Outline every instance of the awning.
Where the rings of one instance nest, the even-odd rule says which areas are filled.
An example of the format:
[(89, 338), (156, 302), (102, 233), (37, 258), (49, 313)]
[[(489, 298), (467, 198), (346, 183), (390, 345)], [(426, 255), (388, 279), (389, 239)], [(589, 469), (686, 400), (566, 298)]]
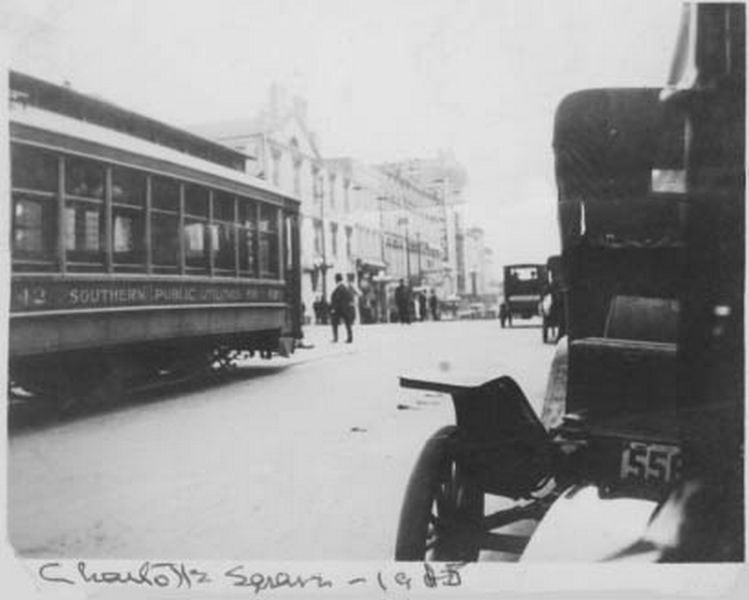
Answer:
[(383, 262), (371, 259), (357, 259), (356, 262), (358, 267), (363, 269), (376, 270), (382, 270), (386, 269), (387, 265)]

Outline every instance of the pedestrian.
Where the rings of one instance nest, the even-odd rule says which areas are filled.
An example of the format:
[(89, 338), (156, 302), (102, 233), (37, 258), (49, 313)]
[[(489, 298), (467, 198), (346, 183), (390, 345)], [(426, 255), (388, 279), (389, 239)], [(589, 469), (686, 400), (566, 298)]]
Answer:
[(322, 308), (322, 301), (321, 296), (318, 295), (313, 302), (314, 324), (321, 324), (322, 320), (321, 314)]
[(347, 286), (352, 296), (351, 306), (352, 312), (352, 323), (356, 323), (358, 318), (358, 322), (361, 322), (361, 315), (358, 307), (360, 298), (362, 297), (362, 293), (356, 283), (354, 273), (347, 273)]
[(429, 302), (429, 306), (433, 321), (439, 320), (438, 307), (438, 300), (434, 289), (432, 289), (428, 300)]
[(333, 342), (338, 342), (338, 328), (342, 320), (346, 329), (347, 336), (346, 343), (353, 343), (352, 325), (354, 316), (353, 296), (348, 286), (344, 283), (342, 274), (338, 273), (335, 277), (336, 286), (331, 295), (330, 310), (331, 320), (333, 331)]
[(328, 319), (330, 312), (330, 306), (326, 299), (326, 298), (322, 297), (320, 308), (321, 320), (321, 324), (326, 325), (328, 324)]
[(399, 322), (402, 324), (410, 324), (411, 320), (412, 296), (410, 288), (406, 286), (404, 280), (400, 279), (399, 284), (395, 291), (395, 301)]
[(419, 317), (421, 321), (425, 321), (427, 316), (427, 299), (426, 295), (423, 291), (419, 291), (418, 295), (419, 313)]
[(512, 316), (508, 306), (506, 302), (502, 302), (500, 305), (499, 314), (501, 325), (504, 328), (507, 323), (510, 326), (512, 326)]

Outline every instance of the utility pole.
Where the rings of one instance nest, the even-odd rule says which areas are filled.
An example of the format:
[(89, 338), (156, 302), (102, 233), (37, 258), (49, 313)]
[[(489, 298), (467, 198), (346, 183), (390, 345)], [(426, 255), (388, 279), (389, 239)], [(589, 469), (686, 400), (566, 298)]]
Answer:
[[(380, 239), (381, 261), (386, 266), (383, 276), (388, 269), (388, 264), (386, 260), (385, 243), (385, 226), (383, 202), (386, 200), (386, 196), (377, 196), (378, 209), (379, 213)], [(379, 321), (387, 323), (389, 320), (388, 315), (387, 294), (384, 280), (379, 282), (378, 298)]]
[(406, 264), (406, 271), (407, 279), (410, 287), (411, 278), (410, 255), (409, 225), (409, 216), (407, 215), (402, 219), (405, 229), (405, 242)]
[(322, 263), (321, 267), (322, 285), (322, 290), (323, 302), (328, 303), (326, 275), (328, 267), (327, 263), (326, 246), (326, 238), (325, 231), (326, 227), (325, 220), (324, 197), (322, 186), (322, 177), (316, 174), (314, 188), (315, 196), (319, 203), (319, 213), (321, 225), (321, 247)]
[(417, 249), (418, 281), (418, 285), (421, 286), (422, 284), (422, 273), (421, 250), (421, 244), (420, 233), (418, 230), (416, 234), (417, 238)]

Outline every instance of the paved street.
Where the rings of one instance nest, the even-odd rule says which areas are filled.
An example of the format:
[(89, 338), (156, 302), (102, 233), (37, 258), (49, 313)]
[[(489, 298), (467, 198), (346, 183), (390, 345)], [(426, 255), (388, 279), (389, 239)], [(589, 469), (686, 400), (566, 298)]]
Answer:
[(315, 348), (299, 351), (290, 359), (250, 360), (232, 377), (215, 384), (172, 391), (110, 411), (57, 424), (20, 430), (10, 434), (8, 465), (8, 529), (14, 547), (24, 555), (105, 558), (168, 557), (263, 560), (391, 560), (401, 499), (413, 462), (424, 441), (434, 430), (453, 421), (451, 404), (447, 396), (399, 389), (397, 375), (420, 369), (468, 370), (514, 375), (538, 410), (544, 392), (553, 346), (542, 344), (539, 327), (500, 328), (498, 321), (459, 321), (355, 327), (355, 344), (331, 344), (328, 328), (307, 327), (307, 339)]

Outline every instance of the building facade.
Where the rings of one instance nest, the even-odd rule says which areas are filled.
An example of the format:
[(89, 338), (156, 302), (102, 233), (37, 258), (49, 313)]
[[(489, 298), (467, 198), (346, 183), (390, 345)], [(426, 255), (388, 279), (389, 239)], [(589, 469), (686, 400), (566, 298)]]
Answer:
[[(324, 158), (315, 135), (308, 126), (306, 104), (301, 98), (288, 98), (282, 88), (273, 85), (266, 108), (252, 119), (213, 123), (192, 127), (196, 133), (220, 142), (246, 155), (248, 171), (301, 201), (301, 243), (302, 293), (306, 322), (327, 322), (327, 308), (335, 272), (347, 275), (359, 288), (358, 315), (363, 323), (390, 321), (394, 316), (393, 291), (401, 279), (417, 289), (434, 291), (441, 300), (453, 300), (467, 293), (466, 239), (459, 211), (466, 179), (465, 169), (448, 152), (431, 159), (415, 159), (378, 165), (367, 165), (353, 158)], [(481, 251), (472, 248), (472, 255), (481, 256)], [(471, 258), (473, 267), (483, 262)]]
[(211, 138), (248, 155), (248, 169), (253, 175), (266, 180), (283, 191), (300, 200), (300, 221), (302, 287), (305, 321), (327, 321), (326, 304), (332, 291), (335, 273), (350, 274), (356, 271), (355, 240), (354, 194), (351, 178), (334, 163), (324, 159), (319, 149), (316, 137), (307, 126), (306, 105), (300, 98), (287, 99), (281, 88), (273, 85), (267, 107), (253, 119), (219, 122), (196, 126), (191, 129), (199, 134)]
[(457, 300), (461, 294), (465, 294), (465, 282), (464, 237), (460, 211), (461, 205), (465, 202), (464, 192), (467, 181), (466, 171), (450, 152), (440, 152), (435, 158), (417, 158), (383, 164), (382, 168), (388, 172), (410, 180), (418, 187), (432, 194), (437, 200), (435, 215), (441, 224), (441, 248), (443, 260), (440, 291), (443, 299)]

